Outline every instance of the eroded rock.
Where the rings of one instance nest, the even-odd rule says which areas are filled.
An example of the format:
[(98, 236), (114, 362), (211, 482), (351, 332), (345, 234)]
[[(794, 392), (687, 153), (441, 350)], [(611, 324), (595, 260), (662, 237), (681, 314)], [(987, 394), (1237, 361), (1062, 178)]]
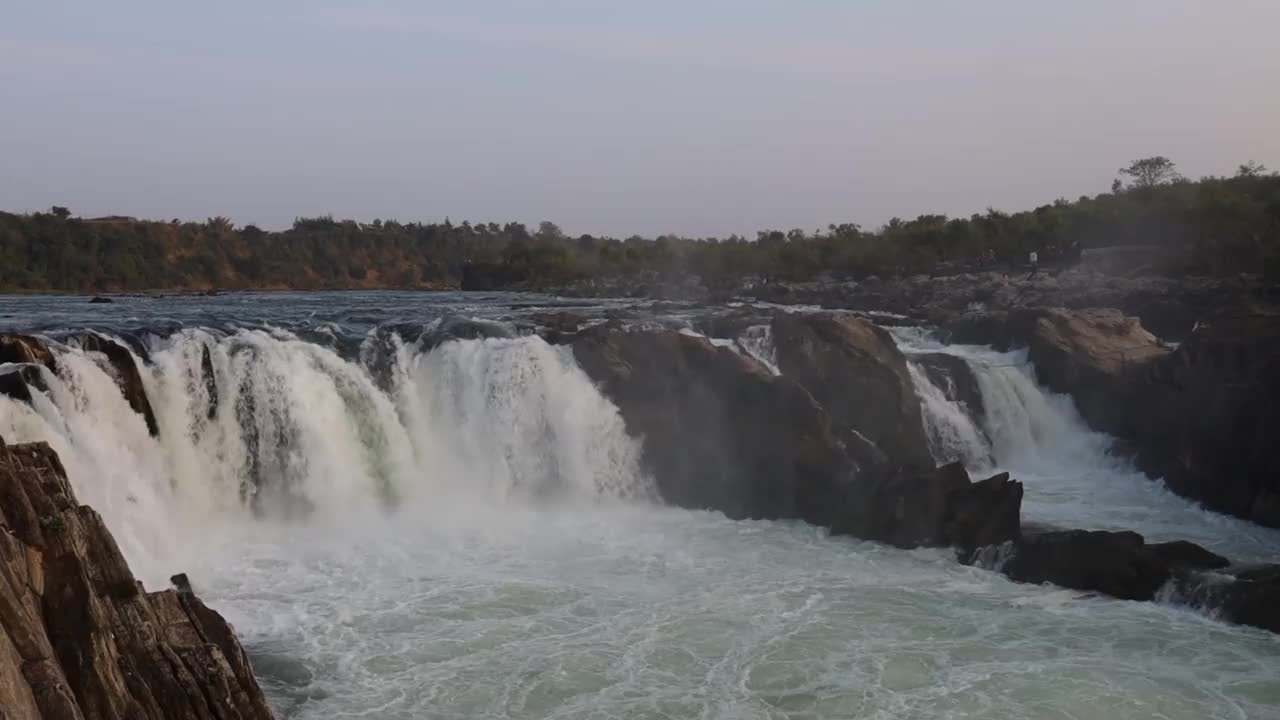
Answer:
[(146, 593), (134, 578), (100, 516), (90, 508), (78, 505), (56, 454), (45, 444), (6, 446), (0, 440), (0, 708), (9, 717), (54, 720), (89, 718), (205, 719), (214, 718), (264, 719), (272, 716), (241, 646), (224, 619), (192, 594), (169, 591)]

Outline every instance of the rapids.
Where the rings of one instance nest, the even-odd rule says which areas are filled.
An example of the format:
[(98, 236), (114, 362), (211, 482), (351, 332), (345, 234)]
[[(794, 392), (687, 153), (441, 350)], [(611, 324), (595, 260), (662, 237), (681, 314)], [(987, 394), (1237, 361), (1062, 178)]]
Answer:
[[(68, 298), (0, 298), (0, 326), (65, 339), (65, 331), (90, 327), (122, 337), (148, 358), (143, 379), (162, 432), (155, 438), (123, 399), (102, 360), (66, 341), (32, 408), (0, 396), (0, 434), (9, 442), (47, 440), (61, 455), (81, 500), (100, 510), (139, 577), (155, 589), (172, 573), (186, 570), (205, 599), (234, 623), (281, 718), (478, 718), (1280, 718), (1280, 640), (1264, 631), (1224, 624), (1186, 607), (1091, 598), (1056, 588), (1017, 585), (983, 569), (959, 566), (944, 550), (904, 551), (826, 534), (798, 523), (732, 522), (718, 514), (662, 507), (640, 469), (638, 444), (566, 351), (525, 333), (534, 313), (569, 302), (524, 296), (344, 293), (133, 300), (91, 308)], [(987, 412), (972, 418), (912, 367), (938, 460), (963, 459), (977, 472), (1007, 469), (1026, 483), (1025, 518), (1076, 527), (1135, 529), (1155, 540), (1186, 538), (1240, 559), (1274, 559), (1280, 546), (1278, 533), (1200, 510), (1109, 455), (1109, 439), (1086, 429), (1068, 399), (1041, 391), (1023, 354), (940, 344), (918, 331), (898, 329), (895, 334), (905, 352), (943, 351), (962, 356), (975, 370)], [(495, 323), (513, 336), (434, 343), (432, 333), (453, 316)], [(772, 339), (758, 326), (725, 344), (769, 362)], [(601, 318), (623, 305), (606, 302), (573, 311)]]

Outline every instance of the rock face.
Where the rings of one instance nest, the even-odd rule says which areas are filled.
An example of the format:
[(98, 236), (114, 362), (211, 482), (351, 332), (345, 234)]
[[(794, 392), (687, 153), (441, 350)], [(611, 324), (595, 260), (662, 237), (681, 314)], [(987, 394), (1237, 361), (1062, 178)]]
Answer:
[(792, 378), (806, 388), (830, 414), (839, 432), (853, 431), (873, 444), (891, 464), (916, 468), (932, 468), (934, 464), (924, 427), (919, 403), (904, 357), (886, 330), (858, 318), (825, 314), (796, 314), (780, 313), (773, 320), (772, 331), (778, 366), (785, 377)]
[(962, 357), (946, 353), (926, 353), (913, 356), (914, 362), (925, 371), (929, 378), (945, 395), (948, 399), (958, 403), (967, 411), (968, 415), (976, 420), (984, 416), (985, 408), (981, 389), (969, 363)]
[(56, 372), (57, 364), (52, 352), (40, 338), (22, 335), (0, 333), (0, 364), (7, 363), (42, 365), (52, 371)]
[(1272, 451), (1271, 439), (1280, 436), (1280, 316), (1262, 315), (1226, 318), (1202, 325), (1175, 350), (1162, 344), (1133, 318), (1126, 318), (1114, 311), (1071, 311), (1058, 309), (1043, 311), (1035, 322), (1030, 340), (1030, 356), (1040, 381), (1055, 391), (1071, 394), (1085, 420), (1095, 428), (1115, 435), (1132, 452), (1139, 466), (1151, 476), (1163, 478), (1171, 489), (1214, 509), (1280, 528), (1280, 457)]
[(58, 458), (47, 445), (5, 446), (0, 440), (0, 717), (57, 720), (128, 718), (221, 720), (271, 718), (271, 713), (253, 675), (247, 658), (228, 623), (191, 593), (172, 590), (146, 593), (133, 576), (97, 512), (76, 502)]
[(849, 496), (843, 501), (832, 528), (833, 532), (881, 542), (904, 548), (954, 546), (963, 553), (981, 546), (1004, 542), (1019, 537), (1022, 485), (1004, 473), (973, 484), (959, 462), (926, 473), (862, 474), (851, 483)]
[[(653, 476), (663, 500), (686, 508), (719, 510), (733, 518), (796, 518), (846, 534), (905, 547), (998, 542), (1016, 535), (1022, 486), (1004, 476), (973, 484), (959, 465), (933, 470), (911, 469), (911, 463), (879, 463), (873, 468), (859, 464), (868, 448), (847, 445), (820, 403), (801, 384), (786, 376), (775, 376), (757, 361), (693, 336), (667, 330), (628, 331), (602, 325), (580, 334), (571, 344), (580, 365), (618, 407), (630, 432), (642, 439), (645, 467)], [(899, 408), (897, 395), (880, 393), (868, 400), (888, 398)], [(872, 367), (873, 359), (855, 358), (865, 368)], [(893, 376), (892, 371), (881, 370), (878, 377)], [(878, 333), (867, 342), (880, 342)]]
[(1093, 427), (1123, 438), (1132, 436), (1136, 429), (1131, 408), (1141, 390), (1137, 381), (1147, 372), (1147, 365), (1168, 355), (1172, 350), (1165, 347), (1134, 318), (1128, 318), (1114, 310), (1093, 310), (1071, 311), (1060, 309), (1050, 309), (1042, 312), (1035, 322), (1030, 340), (1029, 355), (1039, 381), (1055, 391), (1071, 393), (1082, 415)]
[(580, 366), (618, 406), (630, 432), (643, 439), (645, 468), (653, 474), (663, 500), (682, 507), (720, 510), (735, 518), (800, 518), (829, 527), (833, 504), (841, 497), (853, 468), (831, 430), (830, 419), (803, 387), (791, 380), (771, 375), (763, 366), (730, 350), (713, 346), (708, 340), (671, 331), (628, 331), (598, 326), (578, 337), (571, 346)]
[(146, 394), (142, 378), (132, 353), (126, 346), (109, 338), (95, 334), (85, 334), (76, 338), (84, 350), (105, 355), (123, 395), (131, 407), (144, 418), (151, 436), (159, 435), (158, 425), (152, 408)]

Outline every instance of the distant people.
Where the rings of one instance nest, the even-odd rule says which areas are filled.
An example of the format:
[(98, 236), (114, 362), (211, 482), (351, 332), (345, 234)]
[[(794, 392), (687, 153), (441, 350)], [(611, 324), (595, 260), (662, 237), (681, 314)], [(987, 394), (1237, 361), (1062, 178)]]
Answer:
[(1038, 253), (1034, 250), (1029, 253), (1029, 262), (1031, 270), (1027, 278), (1029, 280), (1035, 277), (1038, 272)]

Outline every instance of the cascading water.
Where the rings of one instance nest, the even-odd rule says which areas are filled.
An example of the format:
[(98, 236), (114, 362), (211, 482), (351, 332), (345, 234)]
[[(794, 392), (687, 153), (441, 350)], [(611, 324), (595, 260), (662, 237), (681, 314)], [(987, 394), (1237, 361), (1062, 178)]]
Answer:
[[(732, 522), (719, 515), (622, 500), (650, 497), (636, 442), (566, 351), (530, 337), (419, 344), (416, 332), (377, 330), (378, 321), (432, 330), (431, 312), (512, 320), (506, 305), (526, 300), (376, 293), (174, 299), (162, 306), (140, 298), (90, 308), (123, 326), (161, 306), (187, 328), (147, 339), (143, 381), (161, 430), (157, 438), (124, 399), (101, 358), (70, 347), (58, 350), (58, 375), (44, 371), (31, 407), (0, 395), (0, 435), (8, 442), (47, 439), (61, 455), (80, 499), (101, 511), (136, 571), (154, 589), (176, 571), (189, 571), (199, 593), (236, 625), (279, 718), (757, 718), (902, 717), (1235, 719), (1277, 717), (1276, 639), (1265, 632), (1219, 623), (1174, 606), (1083, 598), (1066, 590), (1014, 584), (989, 571), (958, 565), (946, 551), (904, 551), (838, 537), (798, 523)], [(974, 369), (987, 411), (975, 419), (916, 373), (928, 420), (949, 433), (938, 444), (981, 466), (983, 452), (1027, 483), (1027, 517), (1078, 527), (1127, 527), (1161, 538), (1186, 537), (1246, 560), (1272, 553), (1280, 544), (1268, 531), (1198, 510), (1105, 455), (1106, 439), (1087, 432), (1066, 400), (1041, 392), (1022, 355), (906, 342), (903, 347), (962, 354)], [(42, 298), (13, 309), (0, 297), (0, 318), (50, 306), (44, 328), (81, 327), (82, 302)], [(767, 334), (750, 332), (726, 343), (767, 363), (771, 346)], [(263, 322), (254, 329), (233, 326), (247, 316)], [(195, 329), (213, 315), (217, 329)]]
[[(895, 328), (892, 333), (907, 356), (928, 431), (938, 461), (961, 460), (977, 474), (1006, 470), (1025, 484), (1024, 519), (1058, 526), (1139, 531), (1153, 540), (1187, 539), (1241, 560), (1269, 560), (1280, 545), (1280, 533), (1203, 510), (1144, 476), (1125, 459), (1112, 454), (1112, 438), (1089, 429), (1069, 397), (1047, 391), (1038, 384), (1025, 350), (998, 352), (986, 347), (941, 344), (917, 328)], [(916, 354), (941, 352), (963, 358), (973, 375), (982, 396), (983, 413), (978, 418), (948, 396), (912, 358)]]
[(278, 518), (345, 517), (408, 505), (515, 500), (522, 502), (652, 497), (639, 465), (639, 451), (613, 406), (599, 394), (563, 348), (553, 348), (537, 338), (451, 341), (422, 353), (396, 339), (388, 389), (380, 388), (366, 367), (287, 333), (258, 330), (221, 333), (192, 328), (166, 338), (151, 338), (144, 382), (161, 430), (152, 438), (142, 418), (128, 405), (102, 359), (70, 346), (58, 348), (59, 375), (43, 370), (47, 392), (36, 391), (32, 407), (1, 396), (0, 434), (10, 442), (47, 441), (59, 452), (82, 499), (102, 511), (131, 559), (145, 569), (173, 562), (173, 539), (223, 524), (229, 516)]

